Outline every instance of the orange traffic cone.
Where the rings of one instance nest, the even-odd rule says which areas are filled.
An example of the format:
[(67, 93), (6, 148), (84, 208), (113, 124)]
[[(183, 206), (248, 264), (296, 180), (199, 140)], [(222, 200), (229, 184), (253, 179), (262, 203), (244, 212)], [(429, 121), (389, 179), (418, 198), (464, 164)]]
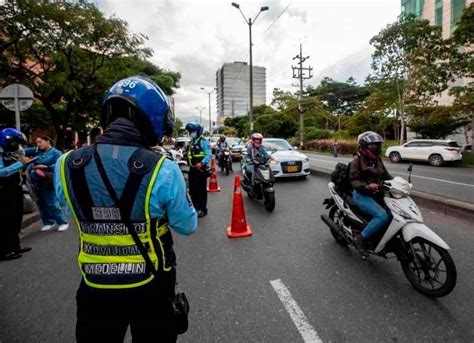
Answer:
[(211, 169), (212, 173), (210, 177), (209, 184), (207, 190), (209, 192), (220, 192), (221, 190), (219, 186), (217, 181), (216, 168), (216, 162), (214, 158), (211, 161)]
[(241, 191), (240, 178), (239, 176), (235, 176), (234, 192), (233, 203), (233, 209), (232, 214), (231, 225), (227, 229), (227, 233), (228, 237), (233, 238), (252, 236), (251, 226), (247, 225), (242, 193)]

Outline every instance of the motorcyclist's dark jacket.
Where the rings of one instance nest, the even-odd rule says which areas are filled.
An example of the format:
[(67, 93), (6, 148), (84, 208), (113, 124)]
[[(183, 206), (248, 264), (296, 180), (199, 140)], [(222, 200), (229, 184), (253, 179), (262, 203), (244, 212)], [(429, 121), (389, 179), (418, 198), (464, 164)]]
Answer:
[[(0, 191), (4, 194), (8, 194), (9, 191), (14, 190), (21, 187), (22, 179), (20, 172), (16, 172), (8, 176), (0, 177)], [(18, 162), (16, 158), (12, 154), (0, 152), (0, 157), (3, 162), (3, 167), (7, 167)]]
[(370, 183), (379, 183), (385, 180), (389, 180), (393, 178), (389, 173), (385, 167), (380, 157), (378, 157), (374, 160), (371, 160), (364, 156), (359, 153), (354, 158), (350, 165), (350, 179), (351, 185), (354, 189), (363, 194), (373, 194), (367, 188)]

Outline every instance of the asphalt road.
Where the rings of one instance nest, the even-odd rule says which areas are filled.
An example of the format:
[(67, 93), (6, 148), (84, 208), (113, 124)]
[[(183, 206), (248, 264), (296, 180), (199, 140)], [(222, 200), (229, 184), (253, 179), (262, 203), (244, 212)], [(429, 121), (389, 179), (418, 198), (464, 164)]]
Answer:
[[(218, 173), (218, 180), (223, 192), (209, 194), (209, 215), (201, 220), (198, 232), (190, 237), (175, 237), (175, 246), (178, 258), (178, 279), (181, 289), (185, 290), (191, 305), (189, 332), (179, 338), (179, 342), (304, 342), (302, 334), (316, 342), (317, 337), (324, 342), (474, 342), (474, 277), (473, 260), (474, 231), (469, 223), (424, 210), (425, 221), (449, 244), (458, 272), (458, 283), (452, 294), (440, 299), (430, 299), (416, 292), (407, 281), (395, 259), (370, 258), (366, 263), (351, 249), (338, 246), (319, 217), (322, 212), (321, 201), (328, 194), (325, 180), (311, 176), (304, 180), (280, 181), (275, 185), (277, 205), (274, 213), (266, 213), (262, 205), (244, 197), (247, 219), (253, 230), (253, 237), (229, 240), (226, 235), (232, 201), (233, 176), (226, 177)], [(76, 259), (77, 239), (75, 229), (61, 233), (53, 232), (43, 233), (36, 231), (26, 237), (24, 243), (33, 246), (33, 251), (14, 261), (0, 262), (0, 339), (1, 343), (20, 342), (74, 342), (75, 294), (79, 281)], [(290, 293), (280, 299), (281, 286)], [(286, 309), (284, 303), (292, 308), (292, 318)]]
[[(474, 168), (465, 166), (451, 165), (440, 167), (433, 167), (427, 164), (421, 163), (413, 163), (412, 182), (414, 186), (414, 190), (451, 198), (471, 203), (474, 203)], [(347, 163), (353, 159), (346, 157), (341, 157), (335, 158), (329, 155), (304, 152), (309, 157), (311, 166), (317, 169), (328, 170), (332, 171), (338, 162)], [(389, 171), (394, 176), (400, 176), (407, 179), (408, 175), (407, 169), (410, 164), (407, 162), (395, 164), (385, 160), (385, 165)]]

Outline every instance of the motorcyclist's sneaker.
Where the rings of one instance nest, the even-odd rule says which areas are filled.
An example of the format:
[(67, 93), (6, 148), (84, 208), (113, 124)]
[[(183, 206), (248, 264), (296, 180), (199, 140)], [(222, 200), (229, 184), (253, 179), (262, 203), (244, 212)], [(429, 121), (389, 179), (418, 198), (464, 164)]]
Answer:
[(354, 245), (359, 254), (365, 259), (369, 256), (369, 254), (365, 247), (364, 239), (362, 235), (360, 234), (359, 234), (354, 237)]

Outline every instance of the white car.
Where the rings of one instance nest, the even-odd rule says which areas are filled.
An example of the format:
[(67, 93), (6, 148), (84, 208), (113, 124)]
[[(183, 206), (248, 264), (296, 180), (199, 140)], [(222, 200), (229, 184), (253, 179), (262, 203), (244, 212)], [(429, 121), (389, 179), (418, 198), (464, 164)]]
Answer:
[(433, 166), (440, 166), (447, 162), (451, 162), (463, 159), (462, 158), (461, 148), (456, 141), (446, 140), (415, 139), (399, 146), (391, 146), (386, 150), (385, 155), (394, 163), (398, 163), (403, 160), (420, 161), (428, 161)]
[(310, 167), (309, 160), (307, 156), (295, 150), (286, 140), (273, 138), (264, 138), (262, 144), (271, 154), (274, 160), (269, 163), (275, 178), (294, 177), (305, 177), (310, 174)]

